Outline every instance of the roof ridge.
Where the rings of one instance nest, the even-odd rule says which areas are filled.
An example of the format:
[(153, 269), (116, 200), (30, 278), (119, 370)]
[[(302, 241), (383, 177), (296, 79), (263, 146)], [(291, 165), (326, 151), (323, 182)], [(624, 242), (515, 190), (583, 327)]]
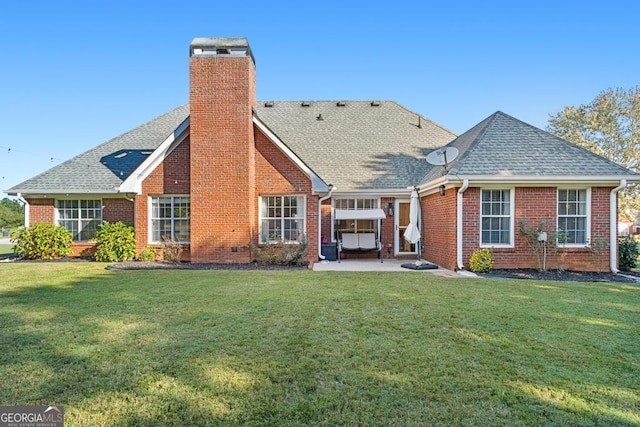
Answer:
[(406, 111), (410, 113), (418, 115), (433, 125), (451, 134), (456, 138), (460, 135), (443, 126), (435, 122), (419, 113), (414, 111), (395, 101), (387, 101), (395, 104)]

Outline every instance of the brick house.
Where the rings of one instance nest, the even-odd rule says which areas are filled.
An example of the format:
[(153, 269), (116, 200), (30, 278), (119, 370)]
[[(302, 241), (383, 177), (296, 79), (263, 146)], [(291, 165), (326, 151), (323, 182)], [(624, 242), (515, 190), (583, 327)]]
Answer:
[[(420, 196), (422, 258), (450, 269), (464, 269), (475, 249), (492, 247), (497, 267), (536, 268), (536, 259), (517, 225), (523, 221), (533, 226), (544, 220), (552, 233), (560, 229), (565, 237), (550, 266), (577, 270), (616, 269), (617, 193), (630, 182), (640, 182), (640, 176), (603, 158), (498, 111), (460, 136), (392, 101), (256, 101), (256, 63), (246, 38), (195, 38), (190, 47), (190, 102), (7, 190), (26, 202), (26, 224), (45, 222), (61, 224), (74, 232), (74, 254), (92, 250), (94, 233), (100, 221), (123, 221), (135, 224), (137, 248), (160, 247), (165, 236), (184, 244), (186, 262), (246, 263), (254, 260), (249, 245), (270, 242), (295, 245), (304, 238), (309, 243), (308, 260), (311, 264), (336, 253), (330, 249), (344, 232), (376, 234), (385, 257), (415, 256), (419, 248), (401, 237), (409, 222), (409, 202), (412, 189), (417, 187)], [(454, 146), (459, 154), (445, 166), (431, 165), (424, 159), (431, 151)], [(604, 242), (607, 250), (594, 251), (594, 242)], [(376, 257), (376, 251), (348, 255)]]

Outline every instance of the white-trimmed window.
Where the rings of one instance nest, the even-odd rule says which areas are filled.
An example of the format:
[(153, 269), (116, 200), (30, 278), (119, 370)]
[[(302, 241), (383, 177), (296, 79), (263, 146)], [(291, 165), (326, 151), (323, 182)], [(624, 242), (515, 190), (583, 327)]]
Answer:
[(170, 240), (181, 243), (188, 243), (190, 240), (190, 197), (183, 195), (178, 196), (162, 195), (162, 196), (151, 196), (151, 243), (162, 243), (166, 240)]
[[(339, 236), (343, 233), (360, 233), (371, 232), (377, 235), (379, 220), (369, 219), (359, 219), (355, 220), (336, 220), (334, 224), (334, 239), (339, 240)], [(379, 199), (351, 198), (344, 198), (342, 199), (334, 199), (334, 205), (335, 209), (350, 210), (375, 209), (379, 208)]]
[(305, 197), (294, 195), (280, 195), (276, 196), (261, 196), (260, 201), (260, 243), (297, 243), (301, 242), (305, 235)]
[(486, 247), (509, 247), (513, 246), (514, 223), (513, 219), (514, 215), (514, 189), (481, 189), (481, 227), (480, 231), (481, 239), (481, 246)]
[(584, 246), (588, 244), (590, 236), (590, 219), (589, 215), (590, 209), (590, 189), (558, 189), (557, 227), (560, 234), (567, 239), (563, 242), (559, 241), (559, 244), (565, 243), (570, 246)]
[(58, 225), (65, 227), (73, 234), (73, 241), (88, 241), (94, 239), (99, 225), (102, 221), (102, 205), (101, 200), (56, 200), (57, 221)]

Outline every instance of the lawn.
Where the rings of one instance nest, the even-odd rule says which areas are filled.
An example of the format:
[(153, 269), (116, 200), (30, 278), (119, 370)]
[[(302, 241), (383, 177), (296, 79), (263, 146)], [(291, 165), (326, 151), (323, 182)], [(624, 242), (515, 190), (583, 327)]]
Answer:
[(14, 245), (12, 244), (0, 244), (0, 259), (1, 259), (14, 255), (13, 249)]
[(160, 426), (223, 425), (583, 425), (640, 425), (640, 287), (633, 285), (481, 279), (441, 279), (426, 273), (321, 273), (293, 271), (108, 271), (99, 262), (0, 264), (0, 405), (33, 404), (64, 406), (67, 426), (155, 425)]

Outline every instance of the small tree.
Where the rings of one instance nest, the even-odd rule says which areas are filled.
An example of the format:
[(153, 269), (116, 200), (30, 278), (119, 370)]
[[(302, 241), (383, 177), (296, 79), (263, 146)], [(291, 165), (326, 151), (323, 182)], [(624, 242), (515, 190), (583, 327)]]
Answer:
[(133, 226), (121, 222), (111, 223), (104, 221), (99, 227), (96, 233), (96, 237), (97, 249), (95, 255), (96, 260), (102, 262), (112, 262), (133, 260), (136, 254), (136, 246), (134, 230)]
[(12, 233), (10, 237), (11, 242), (15, 244), (14, 251), (17, 255), (21, 255), (28, 259), (54, 259), (69, 255), (71, 253), (72, 233), (64, 227), (46, 223), (41, 223), (28, 227), (22, 227)]
[(609, 248), (609, 243), (607, 240), (600, 237), (596, 237), (591, 243), (589, 247), (589, 250), (592, 255), (594, 259), (594, 263), (597, 267), (598, 272), (603, 271), (603, 259), (602, 255), (606, 253)]
[(521, 219), (518, 221), (519, 235), (525, 237), (528, 245), (534, 254), (537, 260), (538, 270), (543, 271), (547, 271), (547, 258), (554, 255), (558, 252), (558, 245), (566, 243), (567, 239), (565, 230), (560, 229), (552, 232), (551, 222), (548, 218), (539, 221), (536, 227), (531, 227), (526, 219)]

